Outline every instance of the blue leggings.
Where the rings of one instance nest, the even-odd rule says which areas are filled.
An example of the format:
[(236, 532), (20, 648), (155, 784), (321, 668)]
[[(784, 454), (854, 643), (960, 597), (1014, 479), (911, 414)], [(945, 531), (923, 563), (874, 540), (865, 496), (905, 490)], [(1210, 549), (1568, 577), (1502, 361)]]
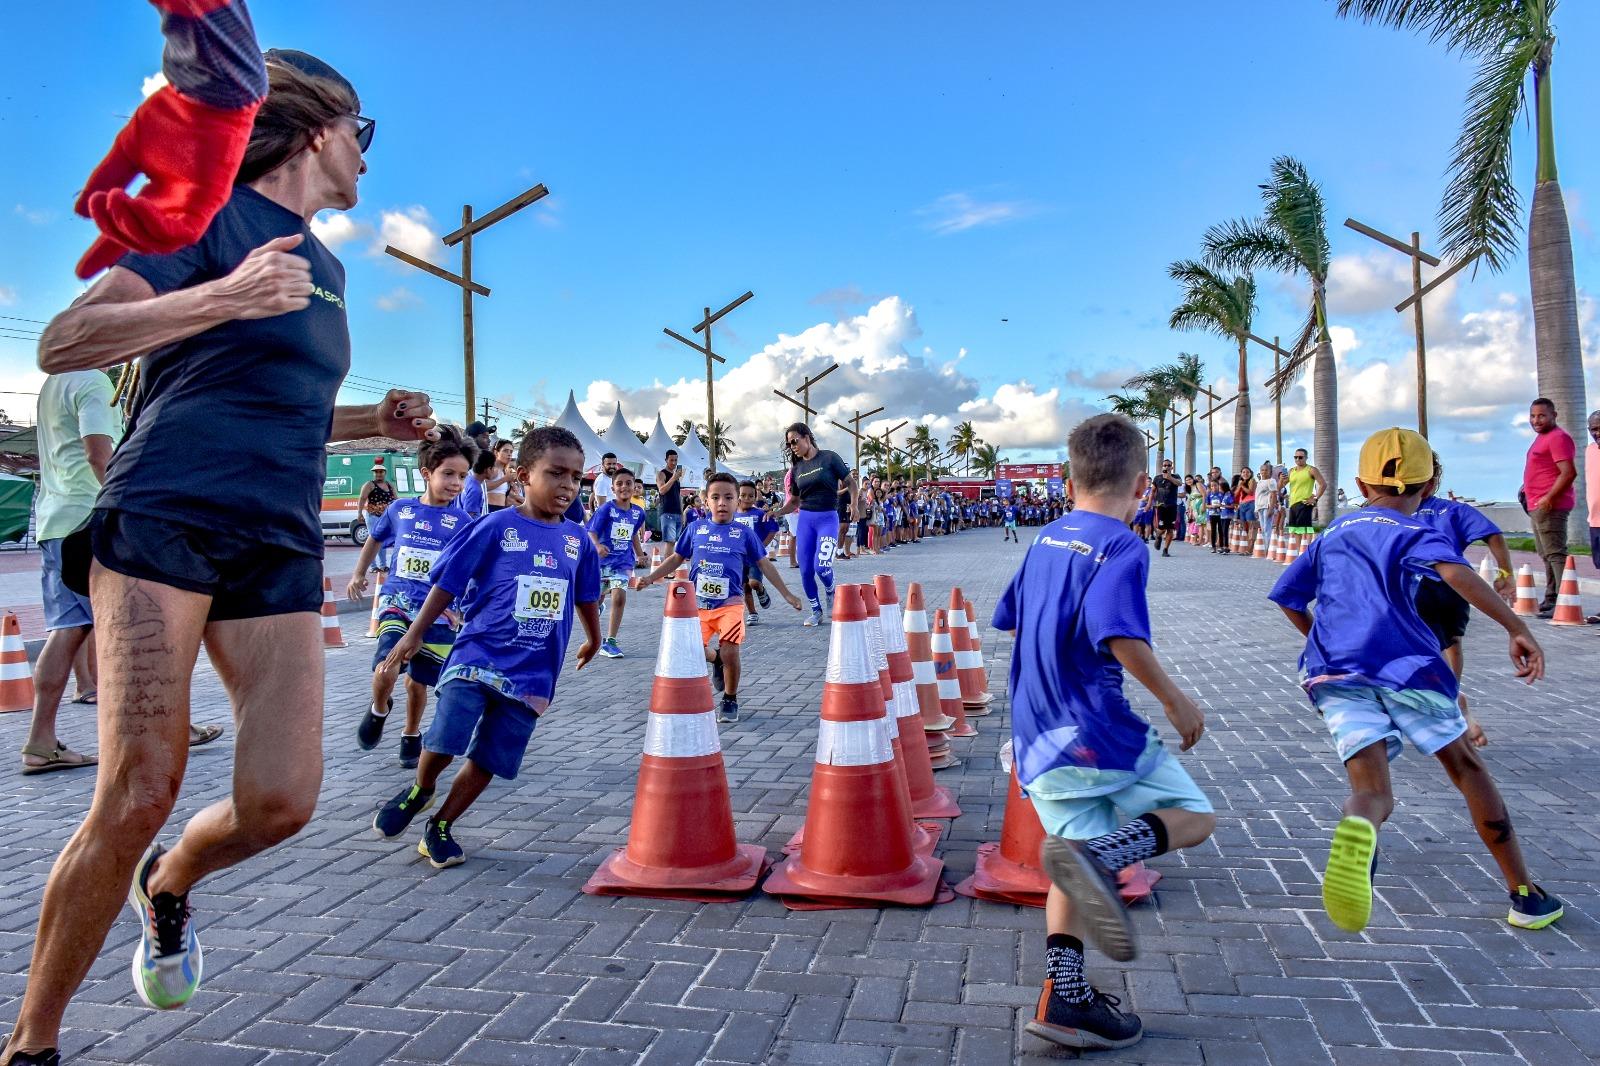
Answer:
[(797, 528), (796, 558), (800, 566), (802, 585), (810, 607), (815, 610), (821, 609), (818, 593), (818, 578), (823, 587), (831, 596), (834, 582), (833, 563), (839, 523), (836, 511), (813, 511), (799, 510)]

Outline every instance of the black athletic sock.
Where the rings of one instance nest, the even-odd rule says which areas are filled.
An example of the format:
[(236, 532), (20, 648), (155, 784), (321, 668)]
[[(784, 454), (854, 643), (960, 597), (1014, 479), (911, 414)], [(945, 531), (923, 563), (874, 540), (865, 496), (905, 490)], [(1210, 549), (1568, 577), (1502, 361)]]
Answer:
[(1046, 980), (1050, 981), (1052, 994), (1070, 1003), (1085, 1003), (1093, 998), (1093, 990), (1083, 973), (1083, 943), (1078, 939), (1065, 934), (1052, 934), (1047, 937), (1045, 972)]
[(1146, 813), (1116, 830), (1085, 842), (1084, 846), (1096, 856), (1105, 867), (1115, 871), (1161, 854), (1168, 850), (1168, 836), (1164, 824), (1153, 813)]

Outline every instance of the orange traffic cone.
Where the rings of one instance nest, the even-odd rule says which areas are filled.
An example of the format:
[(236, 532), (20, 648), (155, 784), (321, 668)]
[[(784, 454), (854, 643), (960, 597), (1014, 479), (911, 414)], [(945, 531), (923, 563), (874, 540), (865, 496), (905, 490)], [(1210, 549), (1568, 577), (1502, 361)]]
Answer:
[(1583, 626), (1587, 624), (1583, 615), (1575, 560), (1573, 556), (1568, 555), (1561, 583), (1559, 587), (1555, 610), (1549, 621), (1550, 625), (1563, 626)]
[(916, 853), (911, 844), (909, 806), (894, 771), (892, 749), (882, 723), (883, 699), (866, 630), (868, 623), (859, 587), (844, 584), (836, 590), (817, 748), (807, 812), (805, 838), (799, 854), (789, 857), (770, 874), (763, 889), (793, 909), (812, 907), (868, 907), (883, 903), (926, 906), (937, 899), (943, 863)]
[(983, 673), (978, 655), (972, 648), (964, 596), (960, 588), (956, 587), (951, 590), (949, 605), (949, 623), (962, 703), (968, 717), (980, 717), (991, 713), (988, 705), (992, 697), (987, 691), (987, 679)]
[(1537, 616), (1539, 609), (1539, 597), (1534, 585), (1534, 576), (1530, 566), (1525, 565), (1518, 569), (1514, 613), (1520, 616)]
[(707, 666), (703, 653), (693, 585), (676, 579), (667, 586), (663, 623), (628, 845), (613, 852), (582, 888), (585, 893), (726, 902), (751, 890), (768, 863), (764, 848), (737, 843)]
[(886, 645), (893, 694), (894, 722), (903, 756), (913, 815), (918, 818), (956, 818), (961, 813), (952, 793), (934, 783), (930, 755), (914, 686), (914, 677), (894, 579), (886, 575), (876, 575), (874, 582), (879, 601), (880, 625)]
[(1289, 534), (1283, 560), (1283, 566), (1291, 565), (1299, 556), (1303, 550), (1304, 534)]
[(324, 581), (324, 598), (320, 611), (323, 643), (325, 648), (341, 648), (345, 646), (338, 617), (336, 603), (333, 597), (331, 579), (325, 576)]
[(934, 771), (960, 766), (960, 761), (954, 756), (947, 733), (955, 724), (954, 719), (945, 716), (941, 709), (926, 609), (920, 584), (912, 581), (908, 586), (907, 601), (903, 624), (913, 672), (914, 689), (929, 749), (930, 763)]
[(960, 690), (949, 617), (945, 610), (937, 610), (935, 616), (932, 643), (936, 679), (941, 712), (955, 721), (947, 736), (962, 738), (976, 736), (977, 731), (967, 718)]
[(988, 692), (988, 673), (984, 662), (982, 650), (982, 636), (977, 620), (977, 612), (972, 600), (964, 598), (964, 605), (969, 635), (969, 647), (979, 675), (982, 681), (985, 696), (992, 700), (992, 694)]
[(35, 690), (31, 669), (17, 616), (10, 611), (6, 611), (0, 629), (0, 713), (32, 711), (35, 698)]
[(369, 627), (366, 634), (367, 638), (375, 638), (378, 634), (380, 604), (385, 576), (385, 571), (376, 571), (375, 580), (371, 591), (372, 603), (369, 618)]
[(965, 896), (1043, 908), (1050, 883), (1040, 868), (1039, 857), (1045, 834), (1037, 813), (1031, 801), (1021, 790), (1014, 766), (1010, 774), (1002, 831), (1000, 841), (981, 844), (978, 849), (975, 874), (954, 887), (957, 893)]

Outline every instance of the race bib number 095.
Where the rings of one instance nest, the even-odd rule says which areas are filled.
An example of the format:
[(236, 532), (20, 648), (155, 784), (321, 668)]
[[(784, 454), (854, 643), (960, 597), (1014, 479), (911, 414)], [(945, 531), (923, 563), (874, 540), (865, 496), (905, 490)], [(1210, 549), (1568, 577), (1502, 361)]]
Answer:
[(567, 579), (533, 575), (519, 575), (516, 605), (514, 615), (519, 619), (530, 620), (535, 619), (558, 620), (564, 617), (564, 607), (568, 584)]

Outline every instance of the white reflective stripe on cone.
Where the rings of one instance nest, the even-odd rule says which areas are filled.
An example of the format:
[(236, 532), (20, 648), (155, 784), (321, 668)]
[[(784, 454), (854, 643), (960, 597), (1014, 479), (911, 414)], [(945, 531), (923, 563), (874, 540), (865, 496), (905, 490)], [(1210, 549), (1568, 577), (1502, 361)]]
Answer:
[(966, 626), (966, 616), (964, 610), (952, 610), (947, 612), (947, 620), (952, 631), (959, 628), (964, 629)]
[(931, 684), (935, 684), (937, 680), (933, 662), (929, 660), (914, 660), (912, 666), (914, 683), (919, 686)]
[(901, 610), (898, 604), (880, 605), (880, 618), (888, 652), (907, 651)]
[(940, 679), (937, 684), (941, 700), (961, 700), (959, 680), (955, 679)]
[(644, 755), (668, 758), (687, 758), (721, 753), (720, 742), (714, 711), (671, 715), (649, 712), (643, 748)]
[(23, 661), (15, 663), (0, 663), (0, 681), (26, 680), (32, 677), (28, 662)]
[(336, 615), (327, 615), (325, 614), (321, 616), (321, 624), (323, 629), (335, 628), (339, 628), (339, 622)]
[(1579, 594), (1559, 593), (1557, 599), (1557, 606), (1581, 606), (1581, 598)]
[(884, 718), (861, 721), (837, 722), (824, 719), (820, 721), (816, 762), (823, 765), (844, 766), (876, 765), (891, 762), (892, 756), (889, 735), (883, 727)]
[(905, 610), (903, 614), (903, 631), (909, 633), (924, 633), (929, 632), (929, 624), (926, 610)]
[(25, 644), (23, 638), (19, 635), (7, 635), (0, 642), (0, 652), (25, 652)]
[(708, 676), (698, 617), (669, 617), (664, 616), (655, 672), (656, 676), (671, 678), (691, 678)]
[[(855, 684), (876, 682), (877, 670), (868, 640), (866, 620), (833, 622), (828, 663), (825, 673), (825, 682)], [(695, 638), (698, 646), (699, 635), (696, 629)]]
[(894, 684), (894, 714), (895, 718), (920, 717), (920, 711), (916, 698), (912, 682), (902, 681)]

